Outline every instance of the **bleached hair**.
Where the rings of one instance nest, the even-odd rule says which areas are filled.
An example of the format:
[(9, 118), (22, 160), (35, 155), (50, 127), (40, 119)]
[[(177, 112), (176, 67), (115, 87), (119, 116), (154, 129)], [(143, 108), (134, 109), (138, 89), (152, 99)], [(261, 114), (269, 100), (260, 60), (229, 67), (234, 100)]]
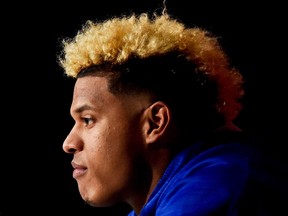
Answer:
[(87, 21), (82, 28), (73, 39), (67, 39), (63, 40), (63, 51), (59, 57), (59, 64), (64, 70), (67, 76), (76, 78), (78, 73), (84, 69), (94, 65), (100, 65), (104, 63), (108, 63), (118, 65), (125, 63), (132, 57), (145, 58), (152, 56), (162, 55), (172, 52), (176, 52), (186, 57), (187, 60), (193, 62), (196, 66), (197, 70), (207, 74), (208, 78), (216, 82), (218, 87), (218, 101), (217, 108), (227, 119), (232, 120), (236, 118), (241, 108), (239, 100), (244, 94), (242, 85), (243, 81), (242, 75), (236, 69), (231, 67), (229, 60), (219, 43), (217, 38), (207, 31), (198, 27), (187, 27), (181, 22), (171, 17), (165, 11), (160, 15), (154, 15), (152, 19), (146, 12), (137, 16), (134, 14), (127, 16), (123, 16), (119, 18), (112, 18), (100, 23)]

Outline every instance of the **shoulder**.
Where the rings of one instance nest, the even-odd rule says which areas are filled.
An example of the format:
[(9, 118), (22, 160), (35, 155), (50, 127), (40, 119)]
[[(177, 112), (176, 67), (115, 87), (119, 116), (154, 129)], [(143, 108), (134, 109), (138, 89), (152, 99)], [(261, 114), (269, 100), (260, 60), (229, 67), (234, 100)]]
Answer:
[[(263, 155), (258, 149), (238, 142), (231, 141), (211, 147), (205, 147), (201, 146), (195, 154), (195, 149), (187, 150), (178, 155), (172, 163), (177, 163), (177, 157), (179, 161), (185, 161), (182, 166), (169, 180), (163, 188), (158, 200), (158, 207), (157, 211), (159, 215), (164, 215), (164, 211), (168, 215), (208, 215), (212, 213), (222, 215), (233, 215), (236, 211), (245, 214), (255, 211), (255, 215), (262, 211), (270, 211), (276, 207), (279, 209), (287, 198), (287, 194), (282, 192), (279, 187), (287, 191), (287, 186), (282, 179), (267, 166), (267, 155)], [(275, 195), (274, 199), (280, 201), (275, 206), (270, 195), (271, 191)]]

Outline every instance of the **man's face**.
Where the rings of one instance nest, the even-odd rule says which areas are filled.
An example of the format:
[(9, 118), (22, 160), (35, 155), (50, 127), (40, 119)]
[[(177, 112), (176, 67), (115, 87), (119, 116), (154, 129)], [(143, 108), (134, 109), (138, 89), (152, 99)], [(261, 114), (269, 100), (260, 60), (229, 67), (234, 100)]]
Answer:
[(108, 206), (117, 202), (130, 199), (136, 191), (139, 171), (141, 162), (141, 156), (144, 146), (144, 140), (142, 130), (143, 124), (142, 119), (144, 111), (150, 103), (149, 98), (143, 95), (133, 96), (116, 96), (109, 92), (107, 88), (107, 81), (104, 77), (89, 76), (77, 78), (74, 89), (73, 100), (71, 106), (71, 114), (75, 122), (73, 127), (63, 144), (64, 151), (68, 153), (73, 153), (73, 157), (72, 164), (74, 168), (73, 177), (77, 180), (78, 188), (83, 199), (92, 206)]

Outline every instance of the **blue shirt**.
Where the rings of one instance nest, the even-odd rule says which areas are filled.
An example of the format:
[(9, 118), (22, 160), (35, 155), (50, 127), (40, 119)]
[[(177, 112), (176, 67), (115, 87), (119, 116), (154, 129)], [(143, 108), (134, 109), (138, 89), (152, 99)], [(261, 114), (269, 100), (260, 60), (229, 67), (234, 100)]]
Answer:
[[(288, 195), (287, 183), (273, 176), (268, 166), (265, 166), (266, 159), (262, 157), (251, 148), (236, 142), (232, 142), (208, 148), (203, 147), (202, 144), (195, 145), (179, 153), (170, 163), (142, 210), (140, 216), (150, 216), (154, 215), (163, 216), (219, 216), (238, 216), (240, 215), (250, 216), (278, 215), (276, 213), (283, 205), (288, 204), (287, 193)], [(133, 210), (128, 216), (137, 216)]]

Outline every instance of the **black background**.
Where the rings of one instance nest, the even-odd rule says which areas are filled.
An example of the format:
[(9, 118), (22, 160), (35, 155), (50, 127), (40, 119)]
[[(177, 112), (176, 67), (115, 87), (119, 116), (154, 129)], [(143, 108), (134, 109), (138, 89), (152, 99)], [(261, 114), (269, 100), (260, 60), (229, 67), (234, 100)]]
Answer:
[[(62, 143), (73, 124), (69, 114), (69, 109), (72, 95), (73, 81), (66, 78), (57, 64), (56, 56), (60, 49), (60, 41), (66, 37), (73, 37), (86, 20), (103, 20), (112, 16), (134, 13), (161, 11), (162, 1), (158, 0), (142, 1), (131, 0), (117, 1), (106, 0), (102, 1), (59, 2), (19, 3), (13, 2), (2, 5), (1, 22), (1, 100), (1, 132), (2, 138), (0, 152), (0, 216), (29, 215), (108, 215), (125, 215), (129, 208), (121, 205), (111, 208), (93, 208), (88, 206), (82, 201), (78, 192), (76, 182), (72, 177), (70, 159), (62, 150)], [(258, 140), (266, 151), (270, 153), (282, 162), (286, 168), (287, 157), (285, 151), (287, 144), (286, 136), (287, 132), (286, 106), (287, 96), (287, 39), (285, 17), (285, 7), (276, 1), (271, 2), (251, 3), (243, 1), (231, 1), (227, 2), (215, 1), (206, 1), (166, 0), (167, 11), (180, 20), (191, 26), (198, 26), (203, 27), (217, 35), (225, 50), (230, 57), (232, 65), (236, 66), (244, 75), (246, 82), (246, 95), (244, 101), (245, 108), (237, 121), (238, 125)]]

